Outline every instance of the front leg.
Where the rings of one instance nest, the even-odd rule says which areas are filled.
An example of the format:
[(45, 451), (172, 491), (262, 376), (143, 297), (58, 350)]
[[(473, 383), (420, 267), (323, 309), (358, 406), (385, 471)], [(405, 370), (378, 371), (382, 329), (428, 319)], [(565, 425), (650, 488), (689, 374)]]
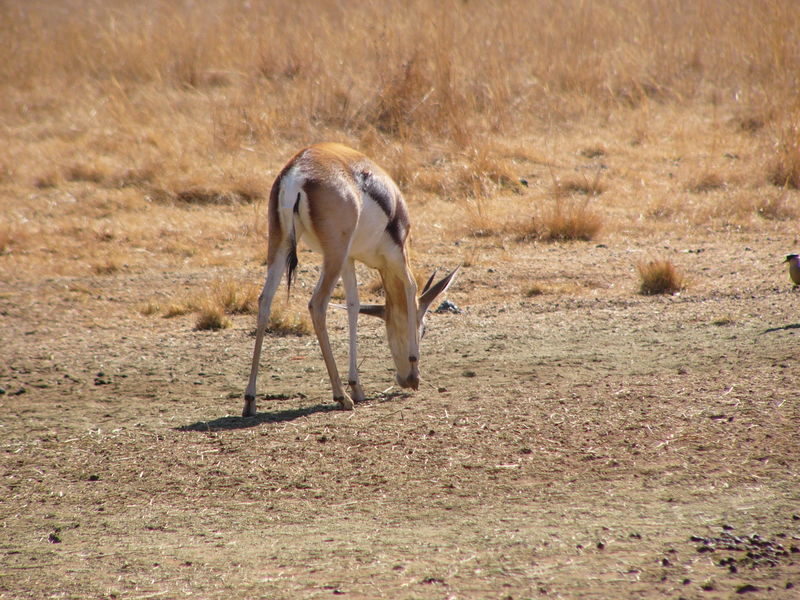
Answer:
[(357, 361), (357, 321), (360, 307), (354, 261), (349, 258), (343, 267), (341, 275), (345, 291), (349, 331), (349, 365), (348, 382), (352, 399), (356, 403), (363, 402), (365, 398), (364, 392), (359, 380)]

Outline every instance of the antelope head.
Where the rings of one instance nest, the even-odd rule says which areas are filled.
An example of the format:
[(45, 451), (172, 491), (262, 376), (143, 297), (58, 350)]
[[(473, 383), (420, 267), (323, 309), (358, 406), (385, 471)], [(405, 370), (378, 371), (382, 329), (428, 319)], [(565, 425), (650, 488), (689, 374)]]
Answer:
[(386, 323), (387, 339), (396, 368), (395, 378), (398, 385), (404, 388), (419, 389), (419, 357), (414, 355), (412, 348), (418, 349), (420, 339), (424, 336), (426, 314), (436, 298), (445, 292), (454, 280), (459, 268), (458, 267), (434, 284), (435, 272), (431, 275), (418, 298), (414, 298), (414, 304), (409, 309), (416, 311), (416, 328), (413, 334), (414, 338), (412, 341), (408, 325), (407, 303), (403, 293), (384, 279), (384, 287), (386, 295), (386, 304), (362, 304), (359, 308), (359, 313), (380, 318)]

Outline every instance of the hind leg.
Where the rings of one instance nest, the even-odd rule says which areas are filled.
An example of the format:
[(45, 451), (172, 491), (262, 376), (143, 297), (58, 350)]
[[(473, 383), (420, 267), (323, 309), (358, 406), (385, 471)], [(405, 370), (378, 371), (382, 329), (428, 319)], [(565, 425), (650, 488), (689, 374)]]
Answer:
[(342, 266), (340, 259), (326, 255), (323, 262), (322, 272), (309, 304), (309, 309), (316, 336), (319, 344), (330, 380), (334, 399), (345, 410), (352, 410), (354, 406), (352, 398), (345, 392), (336, 366), (327, 331), (326, 314), (329, 301), (335, 285), (339, 278)]
[(289, 250), (281, 249), (275, 254), (273, 262), (268, 266), (266, 279), (259, 300), (259, 307), (255, 343), (249, 379), (244, 398), (243, 417), (256, 416), (256, 383), (262, 347), (264, 335), (269, 321), (272, 301), (277, 290), (286, 267), (286, 260)]

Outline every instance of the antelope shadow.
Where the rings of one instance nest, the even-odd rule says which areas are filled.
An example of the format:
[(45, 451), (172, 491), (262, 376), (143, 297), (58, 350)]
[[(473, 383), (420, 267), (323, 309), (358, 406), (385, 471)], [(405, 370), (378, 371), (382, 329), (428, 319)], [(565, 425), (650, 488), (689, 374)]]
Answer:
[(795, 329), (800, 329), (800, 323), (794, 323), (792, 324), (787, 324), (787, 325), (769, 328), (762, 332), (763, 334)]
[[(176, 431), (210, 432), (238, 430), (252, 428), (265, 424), (286, 422), (291, 421), (317, 413), (339, 411), (339, 405), (335, 403), (330, 403), (298, 408), (259, 412), (253, 417), (230, 416), (230, 415), (207, 421), (200, 421), (175, 428)], [(374, 404), (391, 401), (397, 398), (410, 397), (408, 393), (401, 391), (386, 393), (381, 393), (356, 405), (364, 407)], [(276, 399), (286, 399), (284, 396)], [(277, 398), (266, 398), (268, 400)]]
[(290, 421), (317, 413), (335, 411), (339, 406), (335, 404), (319, 404), (314, 406), (281, 410), (261, 412), (252, 417), (226, 416), (208, 421), (199, 421), (189, 425), (180, 426), (175, 430), (182, 431), (210, 432), (219, 431), (225, 431), (245, 429), (259, 426), (266, 423), (278, 423)]

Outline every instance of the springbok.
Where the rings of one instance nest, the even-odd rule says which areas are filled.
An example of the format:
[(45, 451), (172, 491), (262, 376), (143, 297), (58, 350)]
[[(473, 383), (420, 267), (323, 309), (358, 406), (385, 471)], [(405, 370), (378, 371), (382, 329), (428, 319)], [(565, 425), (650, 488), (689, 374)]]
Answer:
[[(419, 344), (426, 312), (435, 298), (452, 283), (458, 267), (434, 285), (432, 274), (418, 299), (416, 282), (409, 268), (406, 244), (410, 226), (406, 204), (397, 185), (380, 167), (360, 152), (341, 144), (324, 143), (307, 147), (296, 154), (279, 173), (271, 189), (268, 210), (269, 232), (266, 280), (260, 298), (255, 344), (249, 380), (245, 393), (243, 416), (254, 416), (256, 412), (256, 382), (264, 334), (268, 323), (273, 298), (286, 271), (289, 290), (297, 264), (296, 245), (302, 237), (313, 250), (323, 254), (321, 272), (308, 306), (330, 380), (334, 400), (345, 410), (351, 410), (364, 396), (357, 369), (357, 319), (359, 313), (379, 317), (385, 321), (388, 341), (396, 369), (396, 383), (404, 388), (419, 389)], [(333, 289), (341, 276), (344, 285), (349, 328), (349, 394), (344, 390), (333, 356), (326, 327), (326, 312)], [(385, 305), (359, 305), (355, 259), (379, 271), (385, 294)]]

